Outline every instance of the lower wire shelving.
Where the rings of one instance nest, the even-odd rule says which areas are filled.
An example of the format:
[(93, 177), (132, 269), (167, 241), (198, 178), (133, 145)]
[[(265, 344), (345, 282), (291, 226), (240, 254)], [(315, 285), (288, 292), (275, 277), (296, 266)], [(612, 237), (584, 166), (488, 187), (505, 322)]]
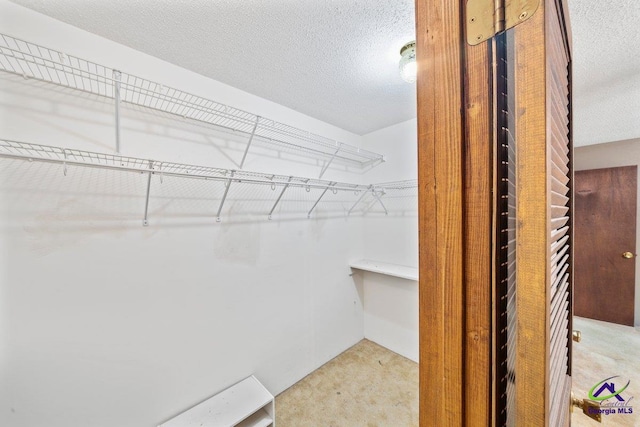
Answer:
[(286, 175), (219, 168), (131, 157), (114, 154), (102, 153), (8, 140), (0, 138), (0, 158), (15, 159), (31, 162), (40, 162), (60, 164), (66, 176), (68, 166), (75, 166), (142, 173), (148, 175), (143, 225), (148, 225), (148, 211), (152, 176), (181, 178), (217, 181), (224, 184), (224, 191), (221, 197), (215, 219), (221, 222), (221, 213), (233, 183), (241, 183), (245, 185), (266, 186), (275, 191), (277, 195), (267, 216), (270, 219), (287, 190), (291, 188), (302, 188), (308, 191), (312, 189), (318, 191), (319, 195), (307, 213), (308, 219), (327, 193), (350, 192), (356, 200), (346, 214), (352, 214), (358, 206), (365, 206), (362, 211), (367, 212), (373, 204), (378, 204), (387, 215), (388, 211), (381, 197), (389, 193), (400, 194), (414, 191), (417, 187), (416, 181), (399, 181), (367, 185), (317, 179)]

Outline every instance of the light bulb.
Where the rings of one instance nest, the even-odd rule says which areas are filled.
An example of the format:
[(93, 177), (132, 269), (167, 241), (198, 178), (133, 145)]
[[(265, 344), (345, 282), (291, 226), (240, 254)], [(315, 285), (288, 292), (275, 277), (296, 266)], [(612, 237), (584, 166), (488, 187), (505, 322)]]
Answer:
[(406, 44), (401, 50), (401, 58), (399, 62), (399, 67), (400, 73), (402, 78), (409, 83), (415, 83), (417, 76), (417, 69), (416, 56), (415, 41)]

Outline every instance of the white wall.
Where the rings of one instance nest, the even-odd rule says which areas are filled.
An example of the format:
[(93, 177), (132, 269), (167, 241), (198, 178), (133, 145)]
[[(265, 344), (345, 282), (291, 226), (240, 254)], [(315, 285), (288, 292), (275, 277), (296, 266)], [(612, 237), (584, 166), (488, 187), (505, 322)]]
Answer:
[[(365, 308), (365, 337), (415, 361), (418, 359), (418, 282), (414, 281), (370, 272), (358, 272), (356, 278), (362, 282)], [(417, 190), (405, 193), (399, 200), (389, 200), (383, 197), (389, 211), (387, 216), (374, 212), (365, 217), (364, 230), (364, 258), (384, 262), (418, 268), (418, 241)], [(366, 135), (362, 138), (368, 149), (388, 152), (387, 162), (373, 170), (366, 176), (376, 182), (383, 182), (417, 179), (417, 121), (413, 119)]]
[[(640, 138), (637, 139), (625, 140), (587, 146), (576, 147), (574, 153), (575, 170), (585, 170), (615, 167), (640, 165)], [(638, 258), (636, 256), (636, 279), (635, 302), (635, 327), (640, 326), (640, 274)], [(640, 242), (640, 226), (636, 225), (636, 242)], [(640, 214), (640, 187), (639, 185), (637, 199), (638, 205), (637, 209)]]
[[(0, 159), (0, 407), (1, 427), (154, 426), (254, 372), (275, 395), (364, 337), (362, 288), (350, 277), (346, 261), (363, 255), (363, 218), (345, 216), (343, 200), (321, 204), (311, 220), (295, 201), (277, 211), (273, 221), (264, 220), (275, 195), (234, 187), (220, 224), (214, 220), (222, 189), (217, 183), (153, 177), (149, 227), (141, 227), (147, 177), (140, 174), (71, 167), (64, 177), (61, 166)], [(2, 32), (196, 93), (331, 137), (358, 144), (360, 137), (2, 0), (0, 6)], [(103, 152), (113, 152), (113, 104), (81, 97), (0, 72), (0, 138)], [(122, 154), (233, 168), (241, 156), (242, 141), (182, 122), (123, 109)], [(320, 168), (314, 162), (293, 162), (268, 156), (250, 155), (246, 168), (315, 177)], [(373, 177), (331, 169), (325, 178), (352, 181), (373, 181)], [(278, 219), (285, 213), (305, 213), (293, 219)], [(301, 191), (301, 201), (313, 197)]]

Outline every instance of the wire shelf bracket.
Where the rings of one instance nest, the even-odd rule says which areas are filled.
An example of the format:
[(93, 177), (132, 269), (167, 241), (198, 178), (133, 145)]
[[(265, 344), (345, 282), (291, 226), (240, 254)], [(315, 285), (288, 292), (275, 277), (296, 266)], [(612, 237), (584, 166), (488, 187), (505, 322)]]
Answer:
[(325, 164), (320, 173), (319, 178), (320, 180), (330, 165), (336, 157), (338, 154), (341, 148), (341, 144), (338, 144), (338, 147), (333, 154), (329, 160), (325, 162)]
[(250, 147), (258, 139), (275, 150), (290, 150), (323, 161), (319, 179), (325, 174), (330, 165), (339, 161), (344, 165), (361, 169), (373, 167), (385, 161), (384, 156), (364, 149), (305, 131), (301, 129), (189, 93), (140, 77), (0, 33), (0, 70), (30, 79), (49, 83), (83, 93), (113, 99), (115, 104), (116, 153), (120, 153), (122, 141), (120, 130), (121, 105), (128, 104), (186, 119), (215, 128), (247, 134), (248, 141), (239, 164), (243, 169)]
[(235, 172), (235, 170), (231, 170), (230, 177), (227, 181), (225, 185), (225, 190), (218, 209), (216, 216), (216, 221), (218, 222), (222, 221), (220, 216), (230, 188)]
[(354, 209), (362, 200), (370, 190), (373, 190), (373, 185), (371, 185), (367, 187), (367, 191), (363, 191), (359, 198), (356, 201), (349, 210), (348, 213), (348, 215), (350, 215)]
[(388, 211), (381, 199), (381, 196), (385, 194), (384, 193), (383, 191), (379, 192), (382, 194), (378, 194), (375, 190), (372, 190), (373, 197), (375, 198), (380, 205), (384, 211), (385, 215), (388, 215)]
[(113, 70), (114, 88), (114, 94), (115, 116), (115, 137), (116, 153), (120, 153), (120, 139), (121, 135), (120, 130), (120, 109), (121, 97), (120, 93), (121, 85), (121, 72), (117, 70)]
[(326, 187), (318, 198), (315, 202), (310, 210), (307, 215), (307, 218), (310, 218), (312, 213), (321, 200), (330, 188), (334, 186), (337, 182), (332, 182)]
[(252, 142), (255, 135), (256, 130), (259, 123), (260, 118), (261, 117), (257, 116), (252, 130), (248, 140), (247, 145), (244, 151), (242, 159), (240, 163), (240, 169), (242, 169), (244, 165), (246, 158)]
[(285, 192), (289, 186), (293, 177), (291, 176), (290, 175), (289, 179), (286, 184), (285, 184), (278, 197), (270, 211), (268, 215), (268, 219), (270, 220), (272, 219), (272, 215), (277, 206), (282, 198)]
[(152, 172), (154, 165), (153, 161), (149, 161), (149, 172), (148, 172), (146, 192), (145, 205), (143, 222), (143, 226), (147, 226), (149, 225), (148, 220), (148, 210), (150, 194), (151, 182), (152, 176)]

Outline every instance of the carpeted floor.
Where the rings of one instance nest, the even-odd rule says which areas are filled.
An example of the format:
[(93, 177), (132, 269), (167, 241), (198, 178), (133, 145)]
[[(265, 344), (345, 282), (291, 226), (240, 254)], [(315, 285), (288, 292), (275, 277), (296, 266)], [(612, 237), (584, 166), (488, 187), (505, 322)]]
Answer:
[(579, 317), (574, 317), (573, 329), (581, 331), (582, 338), (580, 343), (573, 343), (573, 356), (572, 389), (576, 397), (583, 398), (587, 397), (589, 391), (594, 385), (607, 378), (615, 376), (620, 377), (611, 381), (621, 381), (616, 384), (617, 391), (629, 381), (629, 386), (621, 396), (633, 409), (633, 414), (611, 414), (603, 416), (602, 425), (588, 418), (579, 410), (574, 411), (572, 418), (572, 427), (583, 427), (603, 425), (608, 427), (629, 426), (640, 426), (640, 331), (631, 327)]
[(418, 364), (365, 339), (321, 367), (276, 397), (276, 423), (278, 427), (406, 427), (418, 426)]
[[(410, 427), (418, 425), (418, 364), (369, 341), (363, 340), (276, 397), (276, 418), (278, 427)], [(630, 381), (629, 386), (622, 395), (633, 408), (633, 414), (613, 414), (603, 416), (603, 424), (593, 421), (577, 410), (572, 414), (572, 427), (583, 427), (604, 425), (613, 427), (624, 426), (640, 426), (640, 331), (631, 327), (575, 317), (573, 327), (582, 332), (582, 342), (574, 343), (573, 366), (573, 390), (576, 397), (585, 398), (590, 390), (596, 383), (613, 376), (624, 377), (624, 383)]]

